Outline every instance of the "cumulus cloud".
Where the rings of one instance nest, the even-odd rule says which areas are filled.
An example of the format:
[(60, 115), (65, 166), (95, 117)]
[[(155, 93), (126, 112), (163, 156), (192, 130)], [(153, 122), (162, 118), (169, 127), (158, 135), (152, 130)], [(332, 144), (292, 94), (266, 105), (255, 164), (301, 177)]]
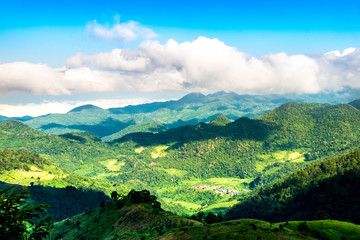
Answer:
[(99, 24), (96, 20), (88, 23), (86, 27), (88, 32), (92, 35), (97, 38), (104, 39), (110, 41), (130, 42), (135, 40), (139, 38), (151, 39), (157, 36), (152, 29), (147, 28), (140, 25), (140, 23), (134, 21), (130, 21), (122, 23), (120, 23), (120, 16), (115, 16), (115, 24), (109, 26), (108, 24), (104, 25)]
[(110, 52), (99, 53), (91, 55), (80, 53), (67, 59), (64, 69), (52, 69), (42, 64), (17, 63), (0, 65), (0, 84), (2, 92), (19, 91), (26, 91), (39, 94), (65, 94), (77, 92), (98, 92), (121, 91), (153, 92), (160, 91), (191, 91), (212, 92), (222, 90), (234, 91), (240, 93), (266, 93), (317, 93), (323, 91), (334, 91), (341, 90), (346, 87), (360, 88), (360, 49), (349, 48), (342, 52), (338, 51), (329, 52), (317, 57), (310, 57), (302, 54), (290, 55), (283, 53), (270, 54), (260, 57), (254, 57), (229, 46), (217, 39), (211, 39), (204, 37), (200, 37), (196, 40), (179, 43), (170, 39), (165, 44), (161, 44), (157, 41), (148, 41), (141, 43), (136, 50), (122, 49), (115, 49)]
[(143, 43), (135, 50), (115, 49), (111, 52), (91, 55), (79, 54), (68, 59), (66, 64), (69, 69), (75, 69), (81, 67), (87, 67), (103, 71), (111, 71), (125, 89), (136, 89), (140, 91), (175, 90), (184, 90), (209, 92), (221, 90), (230, 90), (242, 93), (315, 93), (325, 90), (333, 91), (340, 90), (344, 87), (359, 87), (359, 62), (360, 50), (350, 48), (341, 53), (337, 51), (327, 53), (315, 59), (305, 55), (289, 55), (285, 53), (269, 54), (259, 58), (250, 56), (216, 39), (209, 39), (205, 37), (200, 37), (192, 42), (179, 43), (170, 39), (164, 44), (154, 41), (147, 41)]
[(64, 85), (64, 76), (60, 70), (51, 68), (43, 64), (35, 64), (24, 62), (13, 62), (15, 63), (0, 64), (0, 93), (23, 92), (29, 92), (35, 94), (42, 94), (57, 95), (70, 94), (70, 91)]

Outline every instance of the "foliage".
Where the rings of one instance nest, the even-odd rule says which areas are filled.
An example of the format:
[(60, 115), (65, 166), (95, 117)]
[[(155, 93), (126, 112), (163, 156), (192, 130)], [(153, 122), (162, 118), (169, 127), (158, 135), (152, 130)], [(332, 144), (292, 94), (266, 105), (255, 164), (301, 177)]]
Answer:
[(351, 221), (355, 223), (360, 223), (360, 217), (359, 213), (360, 205), (360, 191), (358, 187), (360, 183), (360, 151), (357, 151), (337, 158), (331, 159), (309, 166), (305, 169), (299, 170), (283, 180), (260, 188), (249, 196), (240, 199), (240, 203), (232, 208), (226, 215), (226, 219), (247, 218), (257, 218), (272, 221), (302, 219), (322, 219), (330, 217), (334, 219)]
[[(86, 188), (92, 182), (88, 177), (95, 181), (94, 189), (102, 189), (108, 194), (115, 190), (123, 195), (131, 190), (150, 189), (163, 205), (163, 207), (185, 215), (193, 214), (201, 210), (219, 212), (234, 202), (231, 195), (214, 190), (203, 191), (195, 188), (201, 184), (185, 184), (193, 179), (200, 183), (214, 178), (221, 179), (238, 179), (244, 182), (232, 189), (242, 195), (261, 186), (281, 179), (315, 161), (320, 161), (328, 157), (334, 157), (357, 149), (360, 141), (360, 110), (346, 104), (338, 105), (321, 104), (287, 103), (256, 119), (241, 118), (229, 123), (223, 116), (210, 124), (202, 123), (175, 128), (155, 134), (151, 133), (135, 133), (127, 135), (120, 139), (109, 143), (101, 142), (99, 138), (89, 133), (72, 133), (56, 136), (35, 130), (19, 122), (13, 121), (0, 123), (0, 149), (20, 149), (37, 153), (50, 163), (67, 170), (61, 175), (49, 169), (38, 167), (37, 175), (44, 174), (50, 179), (42, 178), (34, 183), (38, 185), (58, 186), (67, 182), (74, 186)], [(25, 171), (11, 170), (5, 172), (2, 179), (18, 178), (18, 183), (25, 182), (30, 185), (30, 178), (35, 171), (29, 163), (19, 167)], [(81, 115), (93, 109), (82, 109), (71, 113)], [(187, 104), (199, 96), (188, 96), (191, 98), (180, 101)], [(135, 113), (137, 108), (130, 108), (126, 109)], [(218, 208), (213, 207), (220, 203), (224, 204)], [(172, 103), (175, 110), (178, 103)], [(25, 173), (27, 177), (19, 180)], [(230, 190), (226, 185), (221, 187)], [(211, 187), (219, 187), (215, 183)], [(31, 171), (24, 168), (29, 167)]]
[(40, 217), (41, 213), (45, 212), (48, 205), (42, 204), (31, 204), (26, 202), (30, 195), (30, 192), (23, 188), (24, 189), (19, 190), (12, 187), (4, 190), (0, 190), (0, 234), (2, 239), (15, 240), (29, 239), (36, 240), (45, 238), (49, 234), (51, 223), (51, 216)]

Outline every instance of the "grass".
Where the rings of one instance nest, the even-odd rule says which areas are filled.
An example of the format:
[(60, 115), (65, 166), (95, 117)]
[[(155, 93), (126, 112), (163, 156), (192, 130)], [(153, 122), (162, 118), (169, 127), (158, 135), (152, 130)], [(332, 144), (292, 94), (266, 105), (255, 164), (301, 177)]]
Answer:
[(125, 164), (124, 162), (120, 162), (116, 159), (109, 159), (105, 161), (104, 161), (99, 162), (104, 165), (108, 170), (113, 171), (120, 171), (122, 166), (126, 165)]
[(139, 154), (143, 151), (147, 149), (144, 147), (137, 147), (139, 148), (135, 148), (134, 151)]
[(164, 169), (168, 174), (174, 176), (178, 177), (182, 177), (186, 175), (187, 173), (187, 171), (183, 170), (181, 170), (173, 168), (168, 168), (170, 169)]
[(258, 161), (256, 165), (256, 170), (260, 172), (263, 171), (266, 166), (279, 162), (281, 163), (285, 163), (286, 161), (297, 162), (304, 162), (305, 160), (304, 154), (307, 152), (305, 149), (297, 149), (293, 151), (279, 151), (273, 152), (269, 154), (265, 154), (257, 155), (259, 156), (257, 157), (263, 161)]
[(151, 157), (154, 159), (161, 157), (162, 157), (166, 156), (166, 152), (164, 151), (169, 147), (167, 146), (159, 145), (161, 146), (157, 146), (155, 147), (153, 152), (151, 152)]
[[(343, 239), (352, 240), (360, 239), (360, 226), (352, 223), (347, 222), (343, 222), (335, 220), (322, 220), (318, 221), (295, 221), (289, 222), (285, 227), (293, 231), (297, 231), (300, 224), (305, 223), (313, 234), (316, 234), (320, 236), (324, 239), (341, 240)], [(280, 224), (284, 225), (287, 223), (279, 223), (274, 226), (279, 226)]]

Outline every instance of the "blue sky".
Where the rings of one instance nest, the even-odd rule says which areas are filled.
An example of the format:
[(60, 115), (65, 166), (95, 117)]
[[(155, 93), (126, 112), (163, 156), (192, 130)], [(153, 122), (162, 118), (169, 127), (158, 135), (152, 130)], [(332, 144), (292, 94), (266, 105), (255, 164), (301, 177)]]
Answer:
[[(329, 1), (225, 1), (67, 1), (27, 1), (5, 0), (1, 2), (0, 17), (0, 115), (22, 115), (30, 105), (34, 108), (41, 104), (42, 109), (39, 114), (50, 110), (44, 106), (64, 103), (62, 108), (50, 108), (60, 112), (79, 104), (107, 100), (103, 107), (161, 99), (177, 98), (189, 91), (210, 92), (220, 90), (228, 90), (235, 84), (238, 93), (268, 93), (259, 86), (268, 84), (269, 93), (291, 93), (299, 89), (300, 93), (309, 93), (338, 90), (344, 87), (356, 87), (358, 51), (360, 47), (360, 2), (355, 0)], [(297, 84), (303, 80), (291, 78), (292, 71), (300, 71), (308, 74), (301, 77), (308, 79), (308, 89)], [(159, 54), (170, 61), (164, 62), (158, 58)], [(333, 74), (346, 70), (346, 76)], [(94, 79), (87, 83), (84, 78)], [(198, 65), (201, 61), (208, 65)], [(287, 82), (295, 81), (287, 87)], [(256, 72), (263, 72), (259, 77)], [(220, 57), (224, 60), (216, 62)], [(207, 66), (213, 70), (208, 72)], [(21, 109), (14, 106), (20, 104)]]

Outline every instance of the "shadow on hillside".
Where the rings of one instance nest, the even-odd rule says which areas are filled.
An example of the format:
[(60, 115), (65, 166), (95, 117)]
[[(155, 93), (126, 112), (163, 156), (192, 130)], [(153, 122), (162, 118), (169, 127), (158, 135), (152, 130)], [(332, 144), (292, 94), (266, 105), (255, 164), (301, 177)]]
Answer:
[(107, 136), (122, 130), (131, 125), (134, 125), (135, 123), (134, 121), (122, 122), (118, 120), (112, 118), (108, 118), (103, 121), (97, 124), (91, 125), (84, 125), (86, 124), (78, 125), (63, 125), (55, 123), (46, 124), (41, 126), (40, 128), (43, 132), (44, 131), (55, 128), (62, 129), (76, 129), (76, 130), (89, 132), (101, 138), (102, 137)]
[(266, 140), (269, 135), (277, 126), (271, 125), (267, 122), (260, 120), (256, 120), (243, 117), (224, 126), (219, 126), (210, 124), (200, 123), (193, 125), (188, 125), (172, 129), (162, 132), (156, 134), (152, 133), (135, 133), (129, 134), (119, 139), (113, 141), (113, 143), (119, 143), (128, 141), (132, 141), (136, 143), (140, 146), (150, 146), (154, 145), (174, 143), (173, 148), (176, 148), (180, 146), (184, 143), (189, 143), (195, 141), (222, 138), (228, 138), (234, 140), (247, 140), (262, 141)]
[[(101, 202), (110, 200), (111, 199), (102, 192), (90, 190), (85, 191), (71, 186), (64, 188), (47, 187), (38, 185), (30, 186), (29, 185), (28, 189), (31, 193), (31, 200), (41, 203), (50, 205), (50, 207), (46, 213), (52, 216), (52, 221), (58, 221), (74, 216), (83, 212), (90, 209), (100, 206)], [(21, 186), (19, 185), (10, 184), (0, 181), (0, 189), (4, 189), (8, 188), (12, 186), (18, 186), (20, 191)]]

